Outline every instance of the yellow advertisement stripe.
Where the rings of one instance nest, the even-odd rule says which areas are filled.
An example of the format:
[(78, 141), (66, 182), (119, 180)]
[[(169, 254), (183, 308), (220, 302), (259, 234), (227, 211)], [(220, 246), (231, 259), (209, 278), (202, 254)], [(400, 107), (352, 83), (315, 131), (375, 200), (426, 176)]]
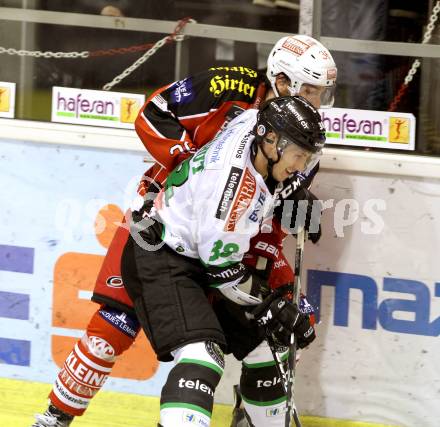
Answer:
[[(74, 425), (80, 427), (118, 427), (123, 426), (132, 427), (155, 426), (158, 420), (159, 408), (159, 398), (142, 396), (133, 394), (101, 391), (93, 400), (85, 416), (75, 418)], [(0, 398), (2, 409), (0, 413), (0, 426), (15, 427), (29, 427), (33, 421), (33, 414), (43, 412), (47, 403), (47, 396), (51, 388), (51, 384), (5, 379), (0, 379)], [(301, 419), (303, 427), (394, 427), (383, 425), (334, 419), (303, 416)], [(229, 427), (231, 420), (231, 407), (227, 405), (215, 405), (211, 425), (215, 427)]]

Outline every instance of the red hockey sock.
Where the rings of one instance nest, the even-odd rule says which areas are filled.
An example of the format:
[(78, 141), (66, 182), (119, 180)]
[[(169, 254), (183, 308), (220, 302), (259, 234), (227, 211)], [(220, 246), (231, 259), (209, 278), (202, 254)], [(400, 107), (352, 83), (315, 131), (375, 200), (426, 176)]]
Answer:
[(105, 320), (100, 314), (101, 308), (93, 316), (88, 326), (86, 334), (78, 341), (64, 363), (63, 367), (59, 373), (49, 397), (52, 403), (58, 408), (67, 413), (75, 416), (82, 415), (87, 408), (92, 398), (101, 388), (110, 374), (117, 356), (130, 347), (134, 341), (134, 337), (123, 333), (111, 323)]

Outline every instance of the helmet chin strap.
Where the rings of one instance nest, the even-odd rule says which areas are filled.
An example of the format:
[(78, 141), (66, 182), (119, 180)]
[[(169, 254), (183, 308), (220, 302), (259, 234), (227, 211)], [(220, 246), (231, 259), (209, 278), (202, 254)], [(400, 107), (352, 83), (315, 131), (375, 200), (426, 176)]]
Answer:
[[(259, 141), (257, 137), (253, 143), (251, 147), (251, 156), (252, 162), (254, 162), (258, 152), (258, 148), (260, 148), (261, 152), (267, 161), (268, 164), (267, 167), (268, 174), (263, 177), (265, 181), (270, 178), (271, 181), (274, 181), (273, 174), (273, 166), (280, 161), (282, 153), (279, 152), (278, 148), (276, 149), (278, 157), (275, 161), (269, 157), (263, 147), (263, 137)], [(274, 141), (273, 144), (277, 144)]]
[(275, 97), (279, 97), (281, 96), (277, 86), (277, 76), (279, 75), (275, 76), (275, 80), (273, 81), (273, 85), (271, 85), (273, 91), (275, 95)]
[(280, 161), (281, 157), (281, 156), (277, 148), (277, 151), (278, 157), (276, 161), (269, 157), (265, 151), (261, 143), (259, 146), (263, 155), (266, 159), (268, 163), (267, 170), (268, 168), (268, 174), (265, 178), (264, 176), (265, 182), (269, 177), (269, 179), (274, 180), (273, 173), (273, 169), (274, 165), (278, 163)]
[(260, 148), (261, 152), (267, 161), (268, 165), (267, 166), (267, 171), (268, 173), (264, 176), (263, 177), (265, 181), (269, 178), (273, 179), (273, 175), (272, 173), (274, 164), (278, 163), (280, 159), (280, 155), (276, 161), (268, 157), (267, 153), (266, 153), (261, 144), (261, 143), (254, 140), (254, 142), (251, 147), (251, 157), (253, 164), (255, 161), (255, 159), (258, 153), (258, 148)]
[[(290, 96), (293, 96), (298, 95), (299, 91), (299, 88), (298, 90), (294, 87), (292, 83), (284, 73), (280, 73), (280, 74), (284, 74), (285, 78), (288, 80), (287, 89), (289, 93)], [(275, 76), (275, 79), (273, 83), (273, 85), (271, 85), (273, 91), (275, 95), (275, 97), (279, 97), (281, 96), (277, 86), (277, 81)]]
[(262, 154), (266, 159), (268, 163), (267, 167), (268, 173), (265, 178), (268, 176), (273, 178), (273, 165), (279, 161), (279, 158), (276, 162), (268, 156), (262, 146), (260, 146)]

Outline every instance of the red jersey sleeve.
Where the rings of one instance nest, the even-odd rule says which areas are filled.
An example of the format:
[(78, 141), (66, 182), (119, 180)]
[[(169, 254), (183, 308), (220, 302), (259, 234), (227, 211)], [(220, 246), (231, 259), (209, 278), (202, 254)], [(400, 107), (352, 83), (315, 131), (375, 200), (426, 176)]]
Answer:
[(174, 167), (175, 159), (183, 152), (191, 150), (193, 146), (191, 137), (185, 128), (174, 114), (168, 107), (168, 103), (164, 97), (170, 85), (158, 90), (149, 97), (139, 113), (135, 123), (135, 129), (138, 135), (145, 147), (155, 160), (162, 165), (165, 169), (172, 170)]
[(258, 88), (265, 87), (263, 75), (249, 68), (236, 66), (214, 68), (160, 88), (149, 97), (140, 112), (135, 123), (135, 130), (146, 148), (156, 161), (169, 171), (174, 168), (181, 153), (194, 149), (198, 149), (209, 140), (213, 138), (231, 113), (233, 107), (246, 109), (255, 104), (262, 93)]

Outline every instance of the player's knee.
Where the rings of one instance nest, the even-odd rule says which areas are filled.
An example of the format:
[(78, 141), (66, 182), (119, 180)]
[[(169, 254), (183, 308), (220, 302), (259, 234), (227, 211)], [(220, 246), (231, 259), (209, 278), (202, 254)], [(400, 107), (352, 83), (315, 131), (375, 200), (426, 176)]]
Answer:
[(173, 354), (176, 365), (182, 365), (190, 363), (193, 365), (198, 365), (206, 367), (218, 375), (212, 377), (216, 379), (215, 386), (218, 384), (223, 373), (225, 365), (224, 353), (218, 344), (212, 341), (205, 341), (203, 342), (191, 343), (177, 350)]
[(114, 361), (116, 357), (120, 355), (132, 345), (140, 329), (140, 326), (136, 316), (108, 306), (103, 306), (93, 316), (87, 328), (86, 334), (81, 340), (84, 346), (96, 357), (106, 361)]
[(213, 404), (215, 390), (221, 378), (224, 368), (224, 356), (222, 351), (218, 345), (210, 341), (187, 344), (174, 352), (176, 366), (170, 372), (166, 383), (162, 390), (161, 403), (174, 402), (176, 401), (193, 405), (211, 413)]

